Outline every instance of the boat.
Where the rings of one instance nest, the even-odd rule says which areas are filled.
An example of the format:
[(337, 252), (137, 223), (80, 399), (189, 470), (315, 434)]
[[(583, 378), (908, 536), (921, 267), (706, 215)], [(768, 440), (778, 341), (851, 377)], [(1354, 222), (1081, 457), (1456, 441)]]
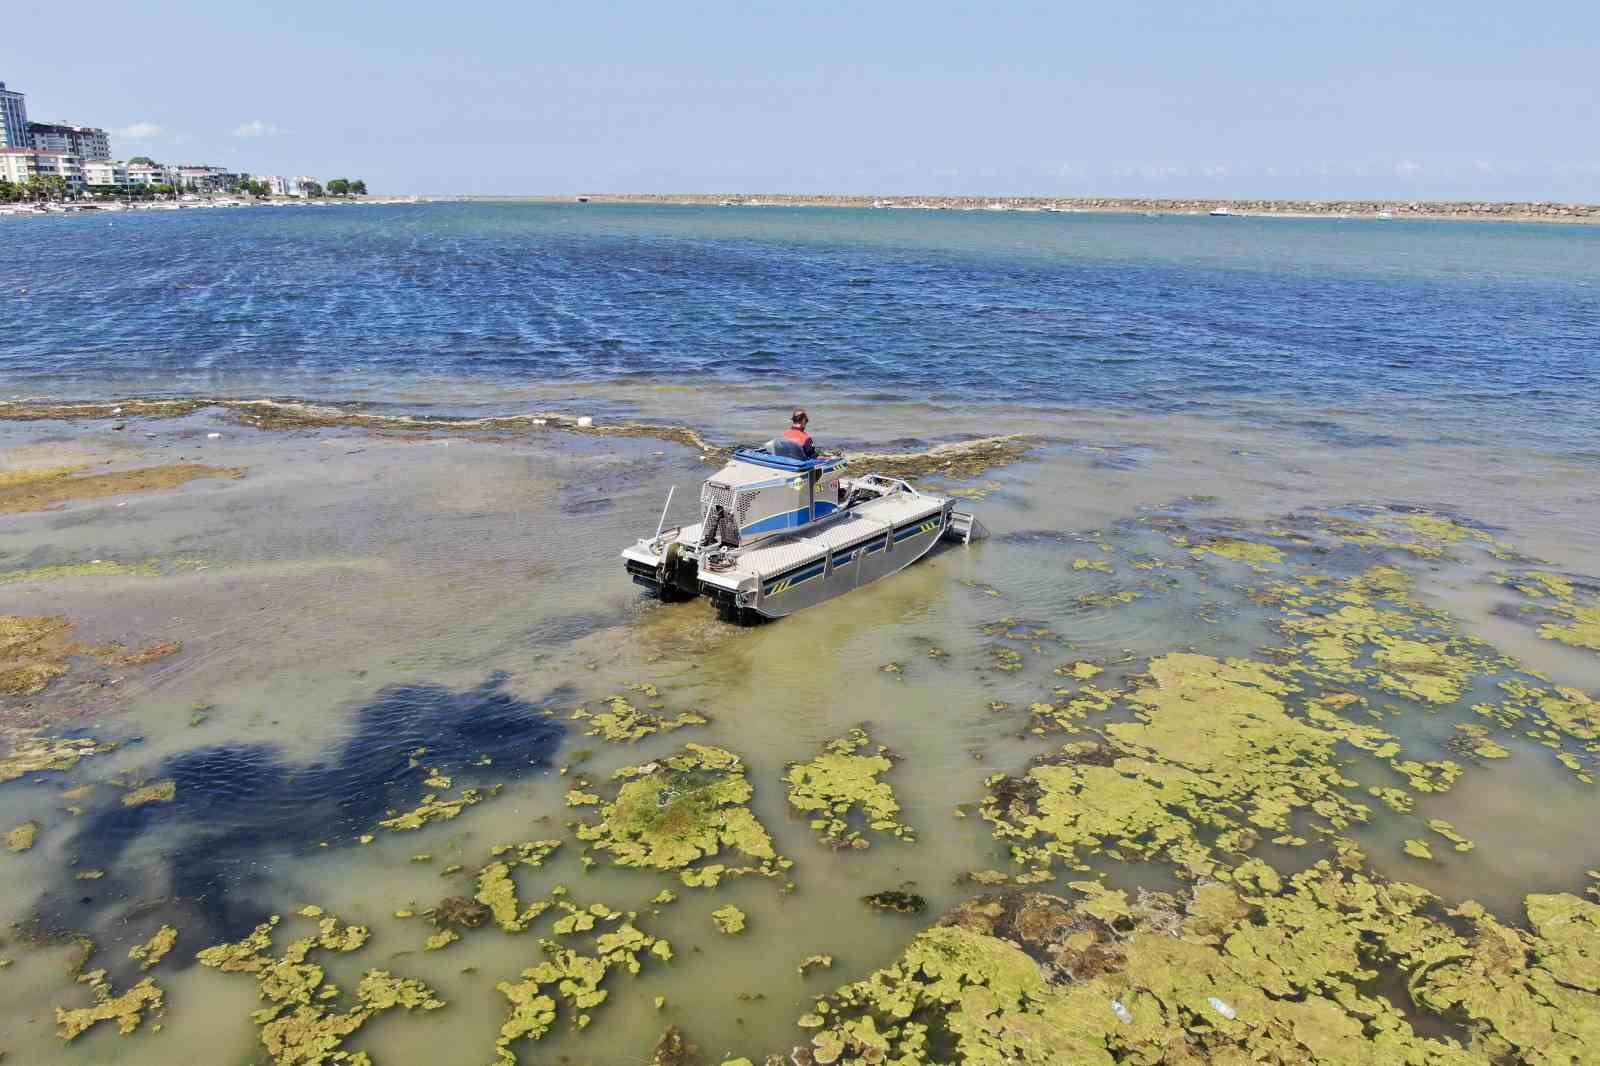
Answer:
[(1233, 211), (1227, 208), (1217, 208), (1209, 211), (1208, 214), (1212, 217), (1230, 217), (1234, 215)]
[(705, 595), (724, 621), (745, 624), (784, 617), (892, 575), (924, 557), (942, 539), (966, 544), (987, 534), (973, 513), (955, 508), (955, 499), (922, 492), (903, 479), (879, 475), (847, 476), (847, 459), (837, 456), (806, 459), (780, 438), (763, 446), (737, 448), (729, 461), (702, 484), (699, 522), (663, 530), (672, 495), (671, 490), (655, 533), (621, 552), (627, 574), (653, 597), (670, 602)]

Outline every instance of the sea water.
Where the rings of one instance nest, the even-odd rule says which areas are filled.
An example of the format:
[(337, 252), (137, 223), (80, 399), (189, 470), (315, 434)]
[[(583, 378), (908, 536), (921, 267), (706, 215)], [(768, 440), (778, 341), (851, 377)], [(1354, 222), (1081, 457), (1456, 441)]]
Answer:
[[(38, 822), (34, 848), (2, 859), (0, 1048), (19, 1061), (160, 1063), (200, 1046), (220, 1061), (260, 1061), (255, 978), (194, 965), (193, 953), (311, 903), (373, 929), (362, 952), (318, 959), (347, 990), (371, 967), (428, 981), (446, 1008), (377, 1017), (348, 1042), (383, 1063), (489, 1063), (507, 1002), (496, 986), (546, 958), (533, 933), (477, 929), (439, 953), (421, 950), (432, 924), (393, 915), (472, 893), (494, 845), (559, 837), (562, 850), (518, 881), (525, 904), (564, 884), (574, 900), (637, 911), (640, 928), (673, 941), (675, 960), (616, 975), (583, 1032), (565, 1003), (551, 1035), (513, 1046), (524, 1061), (643, 1062), (666, 1024), (679, 1024), (709, 1058), (784, 1052), (808, 1038), (794, 1023), (818, 994), (886, 965), (945, 908), (984, 889), (965, 875), (1013, 868), (976, 808), (992, 774), (1017, 774), (1064, 739), (1035, 732), (1029, 704), (1056, 699), (1064, 663), (1099, 663), (1109, 691), (1174, 651), (1263, 658), (1284, 641), (1275, 616), (1239, 591), (1277, 575), (1344, 572), (1350, 559), (1295, 556), (1278, 572), (1188, 553), (1207, 537), (1285, 538), (1315, 515), (1445, 515), (1572, 576), (1600, 574), (1595, 385), (1600, 234), (1580, 227), (798, 209), (445, 204), (341, 209), (218, 211), (10, 221), (0, 231), (0, 394), (37, 401), (192, 395), (305, 399), (387, 414), (479, 415), (544, 410), (692, 426), (718, 442), (760, 439), (803, 403), (823, 444), (889, 452), (996, 432), (1034, 435), (1025, 460), (969, 478), (921, 483), (964, 493), (995, 536), (774, 626), (726, 628), (703, 603), (648, 604), (624, 578), (616, 551), (653, 529), (669, 484), (678, 486), (671, 519), (689, 519), (707, 464), (696, 450), (660, 440), (504, 430), (258, 429), (215, 407), (170, 419), (0, 421), (4, 470), (205, 462), (244, 476), (0, 517), (0, 615), (70, 617), (85, 645), (175, 640), (182, 650), (144, 667), (74, 668), (35, 697), (0, 697), (7, 735), (89, 736), (121, 745), (70, 770), (0, 784), (0, 829)], [(1417, 823), (1380, 807), (1357, 835), (1374, 870), (1518, 920), (1524, 893), (1581, 890), (1594, 867), (1594, 793), (1536, 743), (1508, 735), (1509, 759), (1471, 764), (1451, 791), (1419, 800), (1417, 817), (1445, 817), (1478, 846), (1425, 864), (1402, 852)], [(738, 752), (755, 791), (750, 805), (793, 870), (694, 889), (657, 872), (582, 863), (569, 790), (608, 791), (611, 771), (666, 756), (687, 741)], [(827, 849), (785, 798), (785, 768), (861, 724), (896, 758), (890, 781), (916, 843), (876, 835), (867, 851)], [(1595, 652), (1542, 638), (1496, 575), (1514, 564), (1464, 550), (1400, 559), (1423, 601), (1556, 683), (1600, 691)], [(91, 937), (119, 992), (143, 976), (126, 953), (164, 923), (179, 929), (178, 948), (150, 973), (167, 992), (162, 1028), (122, 1037), (106, 1022), (68, 1046), (55, 1037), (54, 1009), (94, 998), (67, 974), (73, 933)], [(586, 735), (571, 711), (622, 693), (643, 707), (645, 683), (708, 723), (622, 745)], [(1442, 758), (1469, 709), (1382, 699), (1383, 724), (1418, 758)], [(416, 761), (493, 795), (452, 820), (405, 832), (376, 826), (425, 794)], [(1165, 865), (1096, 861), (1112, 885), (1165, 891), (1180, 885)], [(154, 573), (41, 579), (28, 572), (98, 560), (149, 564)], [(885, 889), (925, 896), (923, 915), (878, 914), (858, 898)], [(723, 936), (709, 913), (732, 902), (749, 915), (745, 933)], [(172, 780), (172, 801), (129, 809), (121, 797)], [(1348, 752), (1352, 777), (1387, 785), (1386, 769)], [(798, 962), (821, 952), (835, 965), (800, 976)], [(1315, 845), (1269, 852), (1292, 869)], [(1183, 567), (1138, 570), (1163, 552)], [(1047, 892), (1085, 875), (1059, 869)]]

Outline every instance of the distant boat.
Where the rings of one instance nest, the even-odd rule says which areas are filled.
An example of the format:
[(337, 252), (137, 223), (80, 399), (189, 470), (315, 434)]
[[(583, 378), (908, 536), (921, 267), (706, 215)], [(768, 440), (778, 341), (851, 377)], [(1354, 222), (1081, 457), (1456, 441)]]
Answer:
[(587, 196), (583, 196), (581, 195), (576, 197), (576, 201), (579, 203), (588, 203), (591, 199)]
[(1385, 211), (1379, 211), (1375, 217), (1379, 220), (1392, 220), (1393, 216), (1391, 212)]
[(1001, 202), (993, 202), (985, 205), (984, 210), (993, 211), (1007, 211), (1011, 209), (1009, 205)]
[(1227, 208), (1217, 208), (1209, 211), (1208, 214), (1212, 217), (1229, 217), (1233, 216), (1234, 212)]

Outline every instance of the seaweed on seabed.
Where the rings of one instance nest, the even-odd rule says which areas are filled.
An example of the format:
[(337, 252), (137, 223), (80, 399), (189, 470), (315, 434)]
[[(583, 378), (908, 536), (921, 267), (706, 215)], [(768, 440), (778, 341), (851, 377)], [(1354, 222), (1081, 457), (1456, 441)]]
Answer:
[[(1434, 1066), (1519, 1062), (1539, 1066), (1578, 1066), (1600, 1050), (1600, 907), (1566, 893), (1525, 897), (1529, 932), (1503, 925), (1471, 901), (1442, 914), (1438, 900), (1423, 889), (1320, 862), (1290, 878), (1253, 859), (1181, 896), (1141, 892), (1135, 899), (1094, 882), (1075, 882), (1076, 901), (1035, 892), (978, 897), (961, 904), (914, 940), (896, 962), (823, 998), (798, 1024), (816, 1031), (794, 1062), (856, 1066), (877, 1062), (958, 1062), (1048, 1066), (1066, 1062), (1086, 1064), (1228, 1062), (1357, 1064), (1413, 1063)], [(1395, 978), (1384, 986), (1405, 990), (1435, 1036), (1417, 1033), (1410, 1012), (1373, 988), (1379, 974)]]
[[(620, 783), (612, 801), (601, 806), (599, 822), (579, 823), (575, 834), (598, 850), (609, 853), (614, 865), (678, 871), (684, 885), (715, 886), (724, 875), (739, 874), (777, 875), (793, 863), (775, 853), (772, 840), (749, 806), (753, 791), (739, 756), (724, 749), (691, 743), (677, 753), (649, 763), (621, 768), (612, 777)], [(721, 863), (695, 865), (702, 860), (719, 857), (731, 851), (755, 863), (732, 869)]]
[(319, 907), (306, 906), (295, 917), (317, 922), (316, 932), (289, 942), (277, 956), (272, 953), (274, 934), (281, 918), (274, 916), (241, 941), (208, 948), (196, 957), (203, 965), (223, 971), (255, 975), (267, 1006), (252, 1013), (251, 1020), (261, 1026), (261, 1042), (278, 1066), (312, 1066), (330, 1061), (344, 1061), (350, 1056), (341, 1050), (342, 1042), (377, 1014), (395, 1008), (432, 1011), (445, 1005), (425, 983), (414, 979), (399, 978), (383, 970), (368, 970), (357, 985), (354, 1004), (344, 1011), (333, 1008), (344, 997), (339, 987), (325, 982), (324, 967), (308, 961), (319, 950), (346, 953), (361, 950), (369, 937), (365, 927), (345, 925)]
[[(152, 773), (173, 787), (170, 801), (130, 807), (110, 806), (89, 814), (75, 841), (80, 866), (111, 871), (100, 898), (115, 899), (121, 858), (131, 844), (158, 825), (183, 827), (180, 842), (164, 854), (174, 895), (195, 902), (193, 938), (201, 942), (240, 936), (257, 923), (265, 909), (253, 899), (254, 880), (262, 854), (309, 851), (324, 843), (353, 843), (397, 808), (412, 808), (426, 791), (427, 766), (415, 765), (409, 754), (426, 746), (428, 765), (462, 777), (513, 776), (546, 764), (562, 736), (562, 727), (536, 706), (506, 692), (501, 674), (463, 692), (426, 684), (387, 687), (355, 715), (355, 733), (325, 760), (306, 764), (287, 762), (269, 744), (197, 748), (168, 758)], [(92, 742), (30, 749), (25, 765), (64, 765), (96, 749)], [(81, 911), (74, 909), (73, 923), (82, 924)]]
[(889, 834), (908, 842), (916, 838), (913, 829), (897, 820), (901, 809), (888, 782), (878, 779), (895, 765), (887, 747), (874, 746), (867, 732), (858, 726), (842, 737), (827, 741), (821, 754), (807, 762), (790, 764), (785, 773), (790, 806), (814, 816), (809, 825), (822, 841), (836, 848), (866, 849), (870, 842), (861, 831), (851, 827), (851, 813), (857, 813), (871, 831)]

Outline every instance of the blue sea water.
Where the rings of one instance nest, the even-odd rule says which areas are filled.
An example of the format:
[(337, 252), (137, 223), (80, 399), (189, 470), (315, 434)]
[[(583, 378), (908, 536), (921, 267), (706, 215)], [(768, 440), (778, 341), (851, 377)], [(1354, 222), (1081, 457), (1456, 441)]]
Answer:
[(1593, 448), (1600, 424), (1600, 228), (1550, 225), (574, 204), (428, 204), (329, 209), (193, 211), (0, 220), (0, 396), (87, 399), (133, 395), (256, 394), (376, 401), (444, 386), (605, 381), (791, 381), (853, 395), (1066, 408), (1225, 412), (1275, 399), (1297, 410), (1344, 408), (1469, 436), (1490, 432), (1568, 447)]

